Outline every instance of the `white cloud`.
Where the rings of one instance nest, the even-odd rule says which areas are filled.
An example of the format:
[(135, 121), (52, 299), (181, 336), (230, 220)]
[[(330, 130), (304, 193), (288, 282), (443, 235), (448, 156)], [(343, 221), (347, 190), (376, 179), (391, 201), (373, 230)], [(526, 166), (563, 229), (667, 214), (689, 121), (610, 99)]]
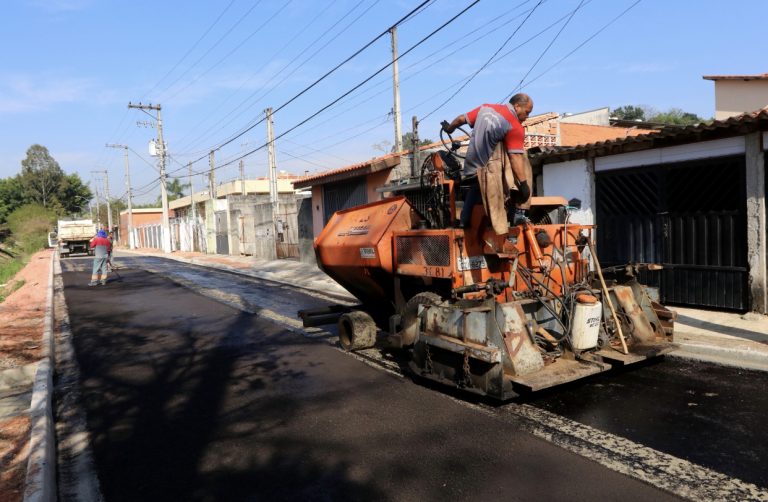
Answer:
[(0, 75), (0, 113), (8, 114), (40, 110), (44, 110), (55, 104), (77, 102), (86, 100), (91, 93), (94, 86), (92, 80), (80, 78), (60, 77), (49, 75), (40, 75), (36, 76), (16, 74), (17, 75)]

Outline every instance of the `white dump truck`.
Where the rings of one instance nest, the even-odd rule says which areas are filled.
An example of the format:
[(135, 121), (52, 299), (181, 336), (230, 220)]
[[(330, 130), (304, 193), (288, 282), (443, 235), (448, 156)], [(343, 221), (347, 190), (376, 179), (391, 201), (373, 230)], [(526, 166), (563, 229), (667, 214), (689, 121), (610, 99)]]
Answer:
[(49, 244), (52, 246), (58, 246), (61, 257), (65, 257), (75, 253), (79, 253), (92, 254), (89, 247), (90, 241), (95, 235), (97, 230), (95, 225), (91, 219), (83, 219), (81, 220), (59, 220), (56, 231), (49, 234)]

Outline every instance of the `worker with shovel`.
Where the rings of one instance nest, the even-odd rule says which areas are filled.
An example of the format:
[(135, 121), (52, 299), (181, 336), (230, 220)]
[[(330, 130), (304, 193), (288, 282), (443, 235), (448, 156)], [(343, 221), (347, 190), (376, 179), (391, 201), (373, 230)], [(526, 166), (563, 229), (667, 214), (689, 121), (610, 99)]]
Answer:
[(99, 230), (94, 238), (90, 241), (90, 248), (94, 250), (94, 256), (93, 269), (91, 279), (89, 286), (95, 286), (99, 284), (104, 285), (107, 283), (108, 263), (112, 250), (112, 245), (104, 230)]

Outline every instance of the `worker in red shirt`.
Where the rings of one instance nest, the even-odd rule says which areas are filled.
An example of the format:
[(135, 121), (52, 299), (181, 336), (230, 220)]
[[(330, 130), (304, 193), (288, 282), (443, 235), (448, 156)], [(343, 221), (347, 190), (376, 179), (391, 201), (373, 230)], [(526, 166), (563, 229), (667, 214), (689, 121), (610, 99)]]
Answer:
[(91, 279), (89, 286), (95, 286), (99, 284), (105, 285), (107, 281), (107, 265), (112, 249), (112, 243), (107, 237), (107, 233), (103, 230), (99, 230), (94, 238), (90, 241), (90, 248), (94, 250), (94, 256), (93, 269)]
[(460, 218), (460, 226), (468, 229), (473, 207), (481, 196), (486, 206), (486, 211), (496, 232), (502, 234), (509, 230), (504, 202), (509, 196), (516, 204), (518, 214), (523, 215), (530, 206), (530, 199), (532, 182), (529, 164), (527, 166), (524, 147), (524, 129), (522, 124), (533, 110), (533, 101), (527, 94), (519, 93), (511, 97), (509, 104), (485, 104), (455, 118), (451, 123), (443, 122), (441, 127), (449, 134), (461, 125), (468, 124), (473, 128), (464, 164), (463, 181), (470, 181), (470, 188), (465, 199)]

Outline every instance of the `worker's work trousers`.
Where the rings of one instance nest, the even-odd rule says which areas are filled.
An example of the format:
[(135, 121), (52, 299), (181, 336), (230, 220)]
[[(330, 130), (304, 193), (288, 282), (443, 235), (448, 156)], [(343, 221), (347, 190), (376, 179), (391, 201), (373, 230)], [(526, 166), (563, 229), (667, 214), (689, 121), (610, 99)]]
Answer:
[(108, 265), (108, 257), (106, 256), (104, 257), (95, 257), (93, 261), (93, 269), (91, 279), (91, 285), (99, 282), (105, 283), (107, 279), (107, 275), (108, 271), (107, 267)]

